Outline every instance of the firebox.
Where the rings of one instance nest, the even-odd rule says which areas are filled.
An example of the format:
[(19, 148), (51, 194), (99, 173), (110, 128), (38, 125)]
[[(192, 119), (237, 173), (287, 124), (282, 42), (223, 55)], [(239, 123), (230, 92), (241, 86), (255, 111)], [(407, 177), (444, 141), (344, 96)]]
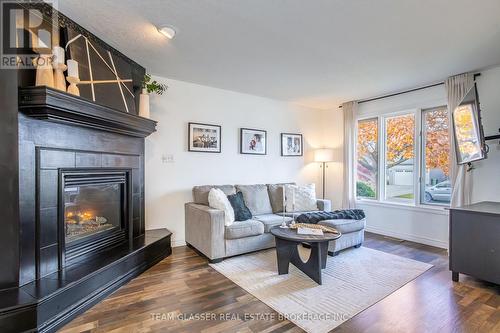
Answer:
[(60, 199), (60, 242), (63, 246), (61, 262), (63, 266), (71, 263), (81, 258), (90, 256), (110, 247), (126, 241), (128, 235), (129, 223), (130, 179), (130, 170), (112, 170), (96, 169), (88, 170), (60, 169), (61, 186)]

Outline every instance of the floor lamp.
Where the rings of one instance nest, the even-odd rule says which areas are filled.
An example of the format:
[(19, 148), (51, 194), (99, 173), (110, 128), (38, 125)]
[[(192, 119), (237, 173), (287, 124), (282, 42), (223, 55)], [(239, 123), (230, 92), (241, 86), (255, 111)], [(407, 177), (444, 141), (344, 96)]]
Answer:
[(322, 168), (322, 187), (323, 199), (325, 199), (325, 187), (326, 171), (327, 163), (333, 161), (333, 149), (326, 148), (323, 148), (315, 150), (314, 157), (315, 162), (317, 162), (321, 163), (320, 167)]

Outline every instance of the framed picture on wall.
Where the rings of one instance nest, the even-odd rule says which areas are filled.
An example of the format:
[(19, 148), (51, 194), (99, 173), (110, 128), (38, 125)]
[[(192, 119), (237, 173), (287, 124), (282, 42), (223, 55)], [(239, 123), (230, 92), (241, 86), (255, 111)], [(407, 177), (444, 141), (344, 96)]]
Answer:
[(240, 154), (267, 155), (267, 131), (255, 129), (241, 128), (240, 133)]
[(303, 156), (303, 139), (302, 134), (285, 133), (281, 133), (281, 156)]
[(217, 125), (206, 124), (198, 123), (191, 123), (191, 121), (188, 125), (188, 150), (192, 152), (197, 152), (220, 153), (221, 151), (221, 126)]

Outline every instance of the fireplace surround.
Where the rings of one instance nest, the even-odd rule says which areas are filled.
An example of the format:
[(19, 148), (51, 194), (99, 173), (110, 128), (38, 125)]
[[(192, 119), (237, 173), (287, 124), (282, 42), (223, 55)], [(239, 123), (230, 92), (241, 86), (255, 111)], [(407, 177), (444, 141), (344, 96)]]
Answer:
[(156, 122), (90, 102), (82, 98), (44, 87), (20, 88), (17, 119), (18, 143), (19, 219), (15, 222), (19, 229), (19, 237), (13, 245), (19, 249), (16, 285), (0, 290), (0, 332), (38, 331), (52, 332), (127, 282), (171, 253), (170, 231), (163, 229), (145, 231), (144, 200), (144, 138), (156, 130)]
[[(171, 254), (171, 234), (167, 229), (145, 230), (144, 199), (144, 152), (145, 138), (156, 130), (156, 122), (138, 116), (134, 110), (121, 110), (114, 108), (121, 101), (116, 99), (118, 86), (108, 85), (114, 91), (100, 100), (104, 105), (51, 88), (35, 87), (35, 70), (20, 69), (0, 70), (0, 180), (0, 209), (2, 213), (0, 240), (0, 332), (53, 332), (131, 279)], [(33, 2), (28, 6), (36, 6), (45, 18), (43, 22), (57, 24), (59, 28), (46, 31), (59, 31), (61, 46), (68, 41), (68, 31), (77, 32), (122, 64), (132, 81), (131, 92), (134, 96), (137, 110), (145, 69), (79, 25), (42, 2)]]

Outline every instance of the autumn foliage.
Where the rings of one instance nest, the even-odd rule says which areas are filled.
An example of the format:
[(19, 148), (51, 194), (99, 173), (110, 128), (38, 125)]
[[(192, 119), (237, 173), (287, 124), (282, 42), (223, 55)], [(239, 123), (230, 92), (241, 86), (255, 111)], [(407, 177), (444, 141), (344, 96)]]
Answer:
[(450, 166), (450, 148), (449, 125), (449, 120), (447, 108), (442, 108), (427, 112), (426, 111), (424, 118), (424, 123), (426, 134), (425, 148), (426, 166), (427, 169), (441, 169), (447, 177), (449, 176)]
[[(446, 107), (436, 109), (423, 113), (423, 128), (425, 131), (425, 155), (426, 171), (433, 169), (441, 169), (446, 176), (449, 176), (450, 164), (450, 146), (448, 112)], [(387, 118), (385, 123), (386, 131), (386, 158), (387, 168), (391, 168), (404, 162), (414, 158), (415, 146), (415, 117), (413, 113), (404, 115)], [(357, 150), (358, 158), (358, 179), (376, 189), (378, 166), (378, 151), (377, 147), (378, 129), (377, 119), (361, 120), (358, 124)]]
[(414, 158), (414, 141), (415, 121), (413, 113), (406, 115), (388, 118), (386, 120), (386, 161), (388, 169), (400, 164), (410, 159)]
[(377, 119), (371, 119), (367, 120), (363, 120), (358, 123), (358, 136), (357, 143), (358, 165), (358, 179), (363, 182), (368, 184), (372, 189), (376, 188), (377, 175), (378, 151), (377, 142), (378, 132)]

